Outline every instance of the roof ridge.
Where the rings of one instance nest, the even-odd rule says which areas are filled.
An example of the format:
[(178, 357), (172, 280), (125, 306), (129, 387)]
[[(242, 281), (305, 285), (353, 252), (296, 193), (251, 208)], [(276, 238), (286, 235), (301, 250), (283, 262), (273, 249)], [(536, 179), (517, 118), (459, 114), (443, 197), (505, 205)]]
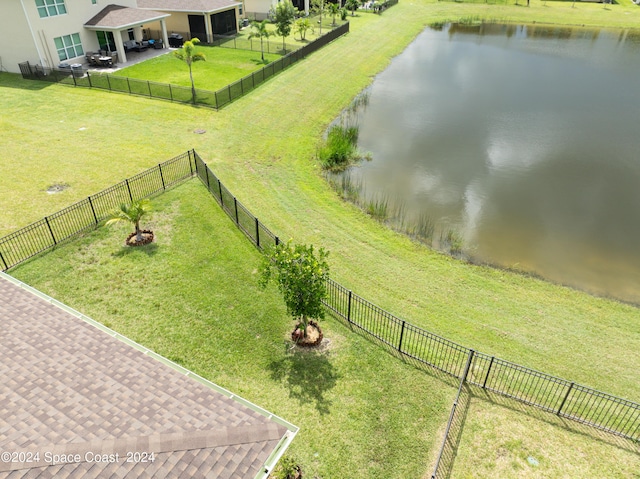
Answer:
[[(59, 464), (91, 462), (126, 462), (129, 455), (136, 453), (151, 454), (221, 447), (275, 440), (280, 440), (287, 431), (286, 427), (273, 423), (263, 423), (261, 424), (219, 427), (214, 430), (199, 430), (174, 433), (162, 433), (143, 436), (94, 440), (88, 442), (32, 447), (11, 451), (11, 457), (16, 459), (16, 462), (0, 461), (0, 472), (45, 467)], [(95, 459), (101, 457), (101, 461)]]

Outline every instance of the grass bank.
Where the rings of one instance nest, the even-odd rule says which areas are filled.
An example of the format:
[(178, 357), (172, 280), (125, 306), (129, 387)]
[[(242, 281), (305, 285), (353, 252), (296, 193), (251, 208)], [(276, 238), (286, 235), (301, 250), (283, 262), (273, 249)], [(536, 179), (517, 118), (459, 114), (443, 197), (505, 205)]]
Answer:
[(154, 230), (157, 242), (141, 248), (124, 248), (123, 243), (129, 227), (104, 227), (12, 271), (13, 275), (166, 357), (302, 427), (289, 452), (302, 463), (306, 477), (393, 478), (421, 477), (427, 470), (430, 458), (438, 445), (437, 432), (446, 417), (455, 392), (435, 378), (417, 371), (333, 320), (321, 322), (328, 344), (322, 351), (292, 351), (287, 336), (294, 326), (274, 285), (262, 291), (258, 285), (261, 256), (220, 209), (198, 180), (193, 180), (153, 200), (154, 211), (142, 226)]

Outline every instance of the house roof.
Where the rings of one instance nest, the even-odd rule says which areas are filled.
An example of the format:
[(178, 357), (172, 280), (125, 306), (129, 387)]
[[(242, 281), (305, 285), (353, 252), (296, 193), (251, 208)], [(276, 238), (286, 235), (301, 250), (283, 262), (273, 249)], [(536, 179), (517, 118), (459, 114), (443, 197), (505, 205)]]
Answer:
[(225, 10), (240, 4), (241, 2), (230, 0), (137, 0), (138, 8), (144, 8), (155, 9), (165, 11), (203, 13), (211, 13), (222, 10)]
[(134, 477), (139, 478), (247, 478), (262, 477), (284, 451), (297, 432), (297, 428), (180, 367), (0, 272), (0, 344), (0, 452), (12, 454), (16, 462), (0, 461), (0, 478)]
[(105, 29), (122, 29), (148, 22), (156, 21), (171, 16), (169, 14), (152, 10), (127, 7), (111, 4), (106, 7), (84, 24), (85, 27), (96, 29), (100, 28)]

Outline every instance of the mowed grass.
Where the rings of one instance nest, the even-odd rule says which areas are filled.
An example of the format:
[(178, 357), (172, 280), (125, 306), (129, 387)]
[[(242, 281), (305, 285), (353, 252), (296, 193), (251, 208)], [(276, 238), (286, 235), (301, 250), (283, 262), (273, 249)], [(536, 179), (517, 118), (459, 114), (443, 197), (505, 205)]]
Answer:
[(438, 380), (414, 369), (331, 318), (321, 322), (328, 344), (322, 351), (292, 351), (287, 336), (294, 325), (275, 286), (263, 290), (257, 285), (262, 257), (217, 205), (199, 181), (194, 179), (153, 200), (154, 211), (142, 224), (156, 232), (156, 243), (140, 248), (124, 248), (123, 243), (129, 227), (103, 227), (13, 270), (11, 274), (168, 358), (301, 427), (289, 453), (301, 461), (306, 477), (341, 478), (395, 478), (420, 477), (428, 472), (430, 458), (439, 445), (438, 430), (446, 418), (455, 390)]
[[(252, 51), (218, 47), (202, 46), (197, 46), (196, 51), (205, 55), (207, 61), (200, 61), (192, 64), (193, 77), (196, 88), (211, 91), (216, 91), (262, 68), (268, 63), (281, 57), (281, 55), (265, 53), (265, 62), (262, 61), (258, 41), (257, 51)], [(113, 75), (189, 87), (191, 87), (188, 65), (176, 57), (171, 51), (167, 53), (132, 66), (116, 71)]]
[[(516, 274), (467, 264), (433, 252), (381, 226), (353, 206), (340, 200), (323, 178), (314, 156), (320, 139), (330, 122), (429, 22), (472, 17), (491, 18), (514, 22), (544, 22), (569, 25), (594, 25), (640, 28), (640, 9), (630, 4), (607, 6), (533, 1), (530, 7), (423, 1), (402, 2), (380, 15), (360, 13), (352, 20), (350, 33), (297, 64), (219, 112), (130, 96), (24, 81), (14, 75), (0, 74), (0, 152), (0, 232), (9, 232), (188, 149), (195, 148), (231, 190), (261, 221), (282, 238), (314, 243), (331, 251), (332, 276), (343, 285), (404, 319), (472, 348), (640, 402), (640, 383), (636, 378), (640, 357), (640, 309)], [(34, 267), (34, 277), (59, 267), (64, 275), (72, 266), (61, 262)], [(55, 196), (46, 194), (46, 186), (55, 182), (67, 182), (71, 187)], [(364, 428), (350, 434), (377, 434)], [(194, 134), (194, 129), (206, 129), (206, 134)], [(156, 298), (171, 309), (171, 301)], [(82, 304), (83, 298), (75, 297), (74, 304)]]
[[(565, 423), (554, 415), (538, 411), (523, 414), (522, 405), (507, 401), (500, 405), (478, 398), (471, 398), (466, 415), (458, 452), (451, 474), (451, 479), (473, 479), (496, 478), (504, 479), (575, 478), (637, 479), (640, 475), (640, 445), (601, 433), (588, 428)], [(567, 430), (568, 426), (575, 431)]]

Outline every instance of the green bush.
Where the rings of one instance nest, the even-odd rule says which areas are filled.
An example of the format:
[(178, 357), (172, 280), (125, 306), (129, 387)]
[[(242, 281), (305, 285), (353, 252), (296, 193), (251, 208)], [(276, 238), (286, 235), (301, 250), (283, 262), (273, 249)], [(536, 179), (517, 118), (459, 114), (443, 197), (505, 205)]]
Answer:
[(318, 151), (318, 157), (321, 162), (324, 169), (335, 171), (342, 171), (355, 161), (360, 157), (356, 146), (358, 137), (359, 128), (356, 126), (333, 125), (328, 132), (327, 138)]

